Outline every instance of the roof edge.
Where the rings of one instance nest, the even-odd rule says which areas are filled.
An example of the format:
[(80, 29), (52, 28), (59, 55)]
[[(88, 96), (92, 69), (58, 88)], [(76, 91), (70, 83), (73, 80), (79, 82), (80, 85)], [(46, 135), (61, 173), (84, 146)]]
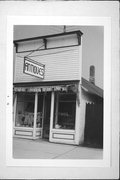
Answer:
[(86, 90), (87, 88), (89, 93), (97, 95), (103, 98), (103, 89), (102, 89), (99, 87), (91, 83), (87, 80), (82, 77), (82, 86), (86, 88)]
[(43, 36), (39, 36), (35, 37), (27, 38), (15, 40), (14, 39), (13, 43), (16, 44), (20, 42), (30, 41), (40, 39), (42, 39), (54, 37), (67, 35), (76, 34), (80, 36), (81, 36), (84, 34), (79, 30), (75, 31), (71, 31), (62, 33), (47, 35)]

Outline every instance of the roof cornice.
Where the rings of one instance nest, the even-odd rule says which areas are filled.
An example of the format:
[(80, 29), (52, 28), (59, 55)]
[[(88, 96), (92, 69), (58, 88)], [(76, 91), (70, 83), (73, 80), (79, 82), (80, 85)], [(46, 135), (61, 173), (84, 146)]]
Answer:
[(41, 36), (34, 37), (21, 39), (15, 40), (12, 42), (15, 44), (22, 42), (31, 41), (41, 39), (45, 39), (55, 37), (64, 36), (69, 35), (76, 34), (81, 37), (83, 34), (80, 30), (76, 31), (71, 31), (57, 34), (53, 34), (49, 35)]

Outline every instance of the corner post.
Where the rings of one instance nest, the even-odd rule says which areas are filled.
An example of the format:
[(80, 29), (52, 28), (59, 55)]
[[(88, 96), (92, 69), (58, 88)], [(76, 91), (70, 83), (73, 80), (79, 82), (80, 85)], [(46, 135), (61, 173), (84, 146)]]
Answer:
[(36, 135), (36, 123), (37, 117), (37, 113), (38, 99), (38, 92), (36, 92), (35, 95), (35, 99), (34, 112), (34, 118), (33, 131), (33, 139), (35, 139)]
[(79, 145), (80, 144), (83, 142), (83, 136), (80, 134), (83, 134), (84, 130), (84, 125), (83, 127), (84, 121), (83, 123), (84, 119), (82, 117), (83, 106), (82, 97), (81, 87), (82, 83), (82, 37), (78, 37), (80, 38), (79, 43), (80, 41), (79, 46), (79, 80), (80, 80), (78, 85), (79, 95), (80, 102), (79, 106), (76, 100), (76, 116), (75, 131), (75, 144)]

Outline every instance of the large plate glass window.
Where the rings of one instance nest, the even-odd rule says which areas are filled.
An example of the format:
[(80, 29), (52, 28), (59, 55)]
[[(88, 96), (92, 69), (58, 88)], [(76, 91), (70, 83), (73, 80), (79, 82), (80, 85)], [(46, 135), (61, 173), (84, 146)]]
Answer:
[(17, 104), (16, 113), (15, 126), (18, 127), (33, 127), (34, 119), (34, 107), (35, 95), (32, 93), (26, 93), (28, 94), (21, 92), (19, 93), (17, 93)]
[(54, 119), (53, 128), (58, 129), (73, 129), (74, 131), (75, 127), (75, 120), (76, 104), (76, 94), (74, 93), (66, 93), (56, 92), (55, 95), (55, 104), (54, 108), (55, 106), (54, 113)]

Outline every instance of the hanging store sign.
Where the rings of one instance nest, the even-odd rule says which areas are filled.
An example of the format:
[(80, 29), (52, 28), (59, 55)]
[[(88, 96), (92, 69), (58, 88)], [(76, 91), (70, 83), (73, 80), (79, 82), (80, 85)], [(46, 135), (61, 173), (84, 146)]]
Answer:
[(32, 60), (30, 58), (26, 57), (24, 57), (24, 65), (23, 72), (26, 74), (34, 76), (39, 78), (44, 79), (45, 69), (45, 65), (42, 64)]

